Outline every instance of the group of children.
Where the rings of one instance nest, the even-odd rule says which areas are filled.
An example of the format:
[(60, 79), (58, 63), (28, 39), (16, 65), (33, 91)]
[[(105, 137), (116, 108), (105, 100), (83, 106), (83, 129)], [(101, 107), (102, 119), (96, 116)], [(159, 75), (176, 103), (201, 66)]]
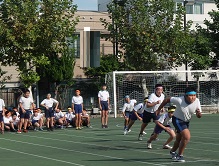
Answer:
[[(124, 118), (124, 135), (128, 134), (131, 130), (130, 129), (134, 123), (137, 119), (143, 122), (142, 123), (139, 135), (138, 140), (142, 141), (143, 139), (144, 131), (147, 126), (151, 121), (155, 122), (155, 126), (153, 131), (150, 137), (147, 141), (147, 148), (152, 150), (152, 141), (156, 140), (159, 134), (163, 131), (167, 132), (169, 135), (169, 137), (163, 145), (163, 149), (170, 149), (171, 158), (177, 162), (185, 162), (183, 155), (186, 146), (190, 140), (190, 136), (189, 123), (193, 114), (195, 114), (199, 119), (202, 116), (201, 111), (200, 101), (196, 96), (197, 93), (194, 87), (187, 87), (185, 90), (185, 95), (180, 97), (174, 97), (164, 98), (163, 87), (160, 83), (155, 86), (155, 91), (149, 97), (144, 99), (143, 103), (138, 104), (136, 105), (137, 101), (133, 99), (131, 100), (129, 96), (125, 96), (125, 102), (122, 111)], [(165, 112), (164, 107), (167, 103), (171, 103), (167, 110)], [(172, 148), (168, 143), (175, 139), (175, 141)], [(175, 131), (171, 126), (172, 123), (175, 129)], [(176, 152), (178, 148), (178, 153)]]

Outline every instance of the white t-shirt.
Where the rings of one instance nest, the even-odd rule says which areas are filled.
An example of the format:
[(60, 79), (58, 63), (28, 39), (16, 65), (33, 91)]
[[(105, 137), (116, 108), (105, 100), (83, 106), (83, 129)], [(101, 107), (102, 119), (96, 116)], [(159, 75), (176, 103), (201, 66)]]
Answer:
[(185, 122), (189, 122), (192, 116), (196, 111), (196, 110), (200, 110), (198, 111), (202, 112), (200, 102), (198, 98), (196, 98), (196, 99), (193, 103), (189, 104), (185, 101), (185, 97), (183, 96), (179, 97), (171, 97), (170, 102), (174, 104), (175, 106), (176, 104), (176, 109), (174, 113), (174, 116), (179, 119), (183, 120)]
[(102, 89), (100, 92), (99, 90), (98, 97), (99, 99), (100, 97), (100, 101), (108, 101), (109, 97), (109, 92), (106, 90), (103, 91)]
[(128, 112), (132, 112), (134, 108), (135, 104), (136, 103), (138, 102), (134, 99), (132, 99), (132, 101), (131, 99), (129, 103), (124, 103), (122, 110), (122, 112), (126, 112), (124, 111)]
[(155, 93), (153, 93), (149, 96), (148, 101), (148, 103), (152, 103), (156, 102), (160, 100), (161, 101), (160, 104), (157, 104), (152, 107), (147, 107), (145, 104), (145, 111), (152, 113), (154, 113), (158, 108), (164, 99), (164, 94), (160, 94), (162, 95), (158, 97)]
[(55, 113), (54, 116), (55, 114), (55, 119), (57, 119), (57, 120), (64, 117), (63, 111), (62, 113), (61, 111), (57, 113), (56, 111)]
[(72, 120), (75, 116), (72, 112), (70, 113), (68, 112), (65, 114), (65, 118), (68, 120)]
[(13, 124), (16, 125), (18, 124), (20, 120), (19, 117), (15, 117), (17, 118), (13, 120)]
[(54, 103), (58, 103), (58, 101), (52, 98), (48, 99), (47, 98), (45, 99), (41, 102), (41, 105), (44, 105), (50, 108), (51, 106), (52, 108)]
[(72, 104), (82, 104), (83, 103), (83, 99), (82, 96), (73, 96), (72, 99)]
[(22, 96), (19, 101), (19, 103), (21, 103), (24, 109), (27, 110), (31, 109), (31, 104), (33, 104), (33, 100), (29, 97), (27, 98)]
[(32, 117), (32, 120), (40, 120), (41, 119), (43, 115), (38, 113), (38, 115), (36, 117), (33, 113)]
[(135, 106), (134, 107), (134, 112), (135, 110), (138, 114), (142, 114), (144, 111), (144, 103), (140, 103)]
[(3, 99), (0, 99), (0, 112), (4, 111), (3, 110), (3, 107), (5, 107), (5, 104)]
[(164, 113), (166, 114), (161, 115), (159, 119), (158, 118), (158, 122), (159, 122), (165, 126), (170, 125), (172, 122), (172, 117), (170, 118), (168, 114), (169, 113)]
[(13, 120), (11, 116), (9, 117), (4, 116), (3, 119), (5, 124), (9, 124), (11, 120), (12, 123)]

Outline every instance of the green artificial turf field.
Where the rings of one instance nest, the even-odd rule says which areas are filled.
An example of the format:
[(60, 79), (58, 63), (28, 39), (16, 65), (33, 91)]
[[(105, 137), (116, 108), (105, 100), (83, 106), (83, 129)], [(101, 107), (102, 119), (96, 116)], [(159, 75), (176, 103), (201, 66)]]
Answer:
[(169, 150), (162, 149), (162, 144), (168, 136), (165, 132), (161, 134), (158, 141), (152, 142), (153, 149), (146, 149), (146, 142), (152, 131), (154, 126), (152, 122), (146, 129), (147, 134), (141, 142), (137, 140), (141, 122), (137, 121), (132, 128), (132, 131), (127, 135), (123, 135), (123, 118), (109, 118), (109, 129), (102, 129), (100, 123), (100, 119), (98, 118), (91, 119), (93, 128), (85, 128), (82, 130), (76, 130), (73, 128), (68, 128), (64, 130), (58, 129), (53, 132), (49, 132), (45, 131), (41, 132), (32, 132), (19, 134), (6, 132), (4, 135), (0, 135), (0, 154), (1, 166), (37, 166), (41, 165), (46, 166), (67, 165), (86, 166), (144, 166), (154, 166), (183, 165), (190, 166), (210, 166), (219, 165), (219, 131), (218, 133), (219, 118), (219, 114), (213, 114), (209, 115), (205, 115), (200, 119), (198, 119), (194, 116), (190, 124), (191, 133), (192, 137), (185, 151), (184, 157), (186, 161), (185, 163), (175, 163), (170, 159)]

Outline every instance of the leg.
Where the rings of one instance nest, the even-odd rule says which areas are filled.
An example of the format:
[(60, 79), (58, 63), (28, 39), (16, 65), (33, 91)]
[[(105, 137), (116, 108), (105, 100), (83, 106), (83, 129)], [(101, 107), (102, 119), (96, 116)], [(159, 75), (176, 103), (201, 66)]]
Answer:
[(170, 130), (168, 133), (170, 136), (166, 142), (165, 141), (164, 146), (169, 144), (176, 136), (175, 132), (173, 131), (175, 130)]
[(78, 126), (79, 120), (79, 115), (80, 114), (76, 113), (75, 118), (76, 118), (75, 122), (76, 126), (76, 129), (78, 129), (79, 125)]
[(24, 118), (21, 118), (19, 124), (19, 130), (21, 130), (24, 123)]
[(143, 134), (143, 132), (148, 124), (149, 123), (142, 123), (140, 131), (140, 134)]
[(50, 127), (50, 118), (46, 118), (46, 124), (48, 130)]
[(190, 140), (190, 133), (189, 129), (185, 129), (180, 133), (181, 135), (181, 140), (179, 144), (179, 151), (178, 152), (179, 156), (182, 156), (184, 151), (186, 147), (186, 146)]
[(176, 151), (179, 147), (179, 145), (181, 141), (182, 136), (180, 135), (182, 134), (178, 133), (176, 135), (176, 139), (174, 143), (173, 148), (172, 147), (171, 152), (176, 152)]
[(151, 143), (153, 141), (157, 138), (159, 134), (155, 133), (149, 138), (150, 139), (146, 142), (149, 143)]
[(105, 123), (105, 125), (108, 125), (108, 110), (106, 110), (105, 112), (104, 110)]
[(135, 122), (135, 120), (130, 120), (128, 126), (127, 130), (129, 130)]
[(79, 112), (78, 117), (78, 126), (80, 129), (81, 123), (81, 114)]
[(26, 130), (28, 121), (28, 119), (24, 119), (24, 130)]
[(101, 110), (101, 120), (102, 126), (105, 125), (104, 112), (105, 111)]

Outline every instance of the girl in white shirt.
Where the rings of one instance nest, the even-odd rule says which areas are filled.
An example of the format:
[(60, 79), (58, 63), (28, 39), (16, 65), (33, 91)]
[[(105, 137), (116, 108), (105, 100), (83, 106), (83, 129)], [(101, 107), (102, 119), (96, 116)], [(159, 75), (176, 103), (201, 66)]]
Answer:
[(4, 133), (4, 125), (3, 118), (5, 110), (5, 104), (3, 99), (0, 99), (0, 129), (2, 130), (0, 130), (3, 135)]
[(75, 123), (76, 127), (76, 130), (81, 130), (81, 126), (80, 128), (81, 122), (81, 115), (83, 108), (83, 99), (81, 95), (80, 97), (80, 90), (77, 89), (75, 92), (75, 96), (72, 97), (72, 109), (76, 116), (76, 125)]

